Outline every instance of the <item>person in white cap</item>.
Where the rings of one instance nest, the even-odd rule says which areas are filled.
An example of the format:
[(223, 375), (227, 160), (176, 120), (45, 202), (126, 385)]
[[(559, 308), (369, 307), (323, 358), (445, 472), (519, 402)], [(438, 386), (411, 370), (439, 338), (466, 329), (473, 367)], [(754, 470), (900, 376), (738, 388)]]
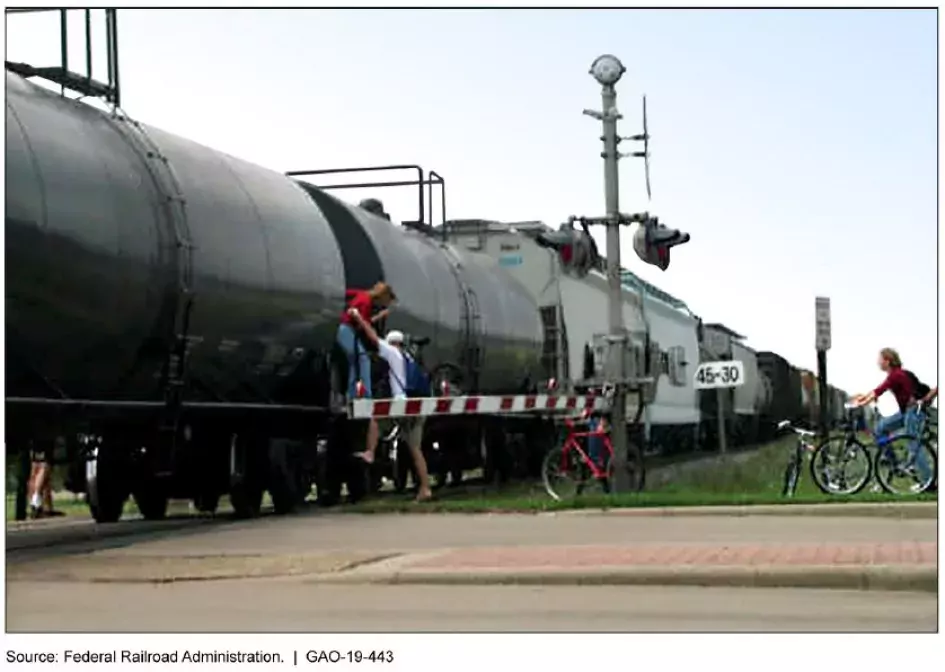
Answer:
[[(349, 313), (353, 321), (357, 323), (366, 338), (377, 346), (379, 355), (387, 362), (389, 370), (389, 381), (392, 398), (407, 398), (406, 384), (407, 374), (406, 355), (403, 351), (404, 335), (401, 331), (392, 330), (387, 333), (385, 339), (381, 340), (371, 324), (366, 321), (358, 311), (352, 309)], [(422, 452), (422, 442), (424, 418), (420, 416), (403, 418), (398, 421), (406, 438), (419, 481), (418, 488), (417, 501), (425, 501), (432, 497), (426, 460)], [(357, 455), (370, 465), (374, 460), (374, 450), (369, 450)]]

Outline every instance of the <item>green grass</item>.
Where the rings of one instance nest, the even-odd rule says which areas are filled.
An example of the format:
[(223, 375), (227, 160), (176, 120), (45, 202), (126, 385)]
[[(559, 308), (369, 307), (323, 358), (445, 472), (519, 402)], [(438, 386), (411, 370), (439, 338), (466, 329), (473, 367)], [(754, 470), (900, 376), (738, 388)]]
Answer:
[[(735, 456), (723, 463), (706, 466), (678, 464), (670, 466), (677, 472), (670, 483), (633, 494), (607, 495), (597, 490), (572, 499), (561, 501), (552, 500), (539, 484), (519, 484), (507, 489), (462, 489), (457, 494), (446, 491), (435, 501), (420, 505), (406, 499), (376, 499), (345, 507), (346, 511), (357, 513), (380, 512), (450, 512), (465, 513), (488, 512), (534, 512), (589, 508), (653, 507), (850, 502), (937, 501), (937, 492), (906, 497), (870, 492), (869, 484), (861, 493), (851, 496), (832, 496), (823, 494), (812, 481), (809, 470), (809, 461), (806, 457), (796, 493), (791, 499), (781, 496), (784, 470), (789, 459), (793, 444), (791, 439), (782, 439), (750, 453)], [(650, 472), (654, 472), (654, 461), (646, 463)]]

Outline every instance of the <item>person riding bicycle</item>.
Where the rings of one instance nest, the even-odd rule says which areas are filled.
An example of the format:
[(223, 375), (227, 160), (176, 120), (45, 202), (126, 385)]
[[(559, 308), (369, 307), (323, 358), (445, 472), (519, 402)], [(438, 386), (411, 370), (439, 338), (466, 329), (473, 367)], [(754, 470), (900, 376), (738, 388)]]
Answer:
[[(924, 474), (930, 468), (920, 450), (922, 417), (919, 412), (914, 375), (903, 369), (901, 359), (897, 351), (891, 348), (883, 348), (879, 354), (878, 364), (880, 369), (888, 375), (879, 386), (869, 393), (855, 395), (851, 401), (854, 406), (861, 407), (874, 402), (887, 391), (891, 391), (895, 397), (900, 412), (878, 420), (873, 432), (874, 438), (877, 442), (895, 431), (904, 429), (914, 437), (909, 447), (910, 463), (914, 460), (923, 463), (917, 465)], [(921, 459), (917, 460), (917, 455), (922, 455)]]

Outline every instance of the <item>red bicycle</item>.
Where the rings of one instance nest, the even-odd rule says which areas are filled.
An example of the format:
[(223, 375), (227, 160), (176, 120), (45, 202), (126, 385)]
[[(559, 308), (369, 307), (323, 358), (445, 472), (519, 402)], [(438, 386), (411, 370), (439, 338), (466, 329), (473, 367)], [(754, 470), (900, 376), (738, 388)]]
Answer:
[[(553, 449), (545, 456), (542, 467), (542, 476), (545, 489), (552, 498), (559, 501), (581, 495), (589, 483), (597, 483), (605, 494), (610, 492), (610, 484), (613, 478), (613, 446), (603, 417), (586, 413), (577, 419), (565, 419), (567, 433), (562, 446)], [(627, 473), (633, 492), (643, 489), (644, 475), (642, 456), (638, 459), (639, 452), (630, 445), (627, 458)]]

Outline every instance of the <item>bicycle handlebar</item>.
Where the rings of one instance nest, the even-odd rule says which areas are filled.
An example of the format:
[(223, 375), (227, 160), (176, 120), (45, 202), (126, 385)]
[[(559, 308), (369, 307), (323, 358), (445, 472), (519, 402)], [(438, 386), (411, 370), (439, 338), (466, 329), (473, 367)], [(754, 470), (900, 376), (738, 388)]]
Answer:
[(811, 437), (816, 436), (816, 432), (800, 428), (795, 426), (788, 420), (783, 420), (778, 425), (778, 430), (789, 430), (799, 436), (804, 437)]

